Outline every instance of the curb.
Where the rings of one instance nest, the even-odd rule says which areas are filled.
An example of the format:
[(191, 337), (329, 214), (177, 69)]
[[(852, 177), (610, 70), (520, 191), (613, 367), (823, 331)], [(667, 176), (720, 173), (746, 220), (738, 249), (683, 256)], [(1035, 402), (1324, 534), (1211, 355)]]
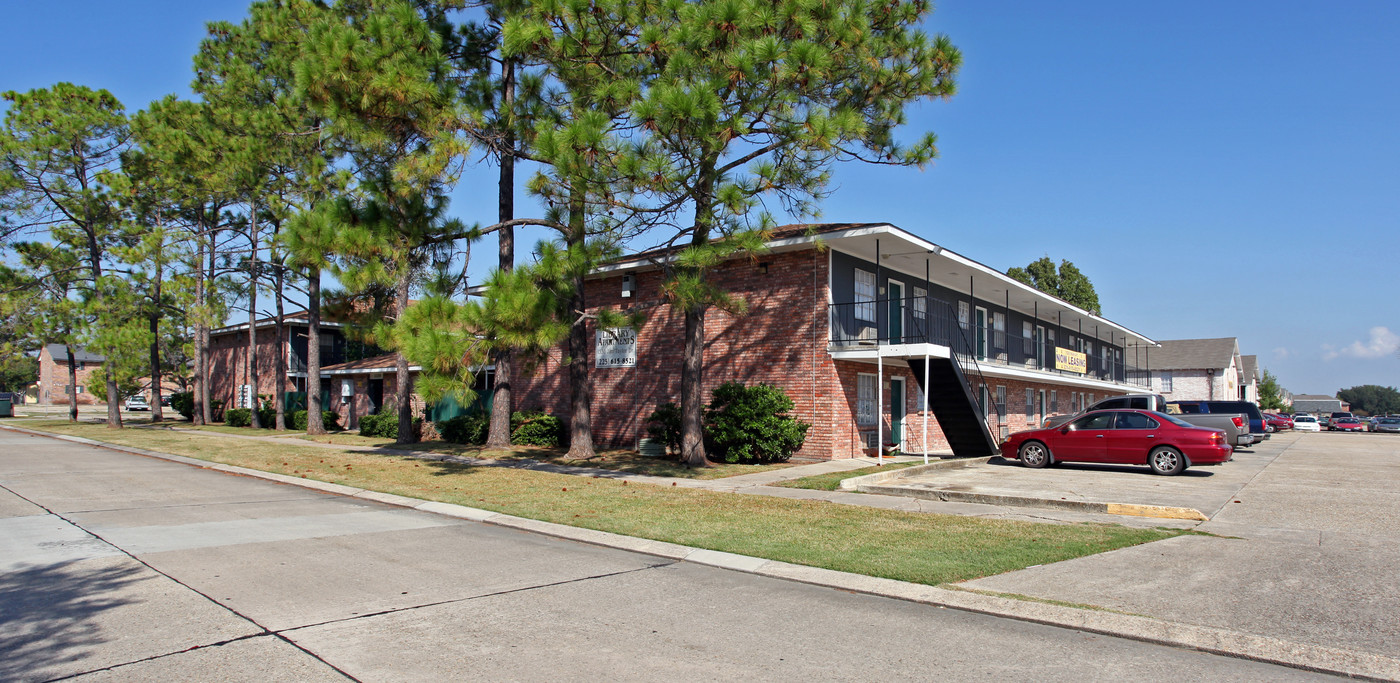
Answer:
[[(268, 480), (326, 492), (600, 546), (835, 589), (1156, 644), (1177, 647), (1330, 674), (1378, 680), (1400, 680), (1400, 659), (1374, 653), (1300, 643), (1219, 628), (1163, 621), (1147, 617), (1006, 598), (967, 591), (830, 570), (529, 519), (458, 505), (424, 500), (278, 474), (75, 437), (0, 425), (0, 429), (171, 461), (202, 468)], [(1078, 503), (1082, 505), (1110, 505), (1102, 503)]]
[(1037, 498), (1020, 496), (897, 486), (874, 485), (860, 485), (858, 492), (952, 502), (964, 502), (1003, 506), (1054, 509), (1117, 515), (1202, 521), (1209, 521), (1208, 516), (1193, 508)]
[(925, 472), (949, 469), (963, 468), (978, 462), (989, 462), (990, 458), (973, 457), (950, 459), (902, 468), (844, 479), (840, 482), (839, 490), (859, 490), (862, 485), (878, 483), (907, 476), (920, 474)]

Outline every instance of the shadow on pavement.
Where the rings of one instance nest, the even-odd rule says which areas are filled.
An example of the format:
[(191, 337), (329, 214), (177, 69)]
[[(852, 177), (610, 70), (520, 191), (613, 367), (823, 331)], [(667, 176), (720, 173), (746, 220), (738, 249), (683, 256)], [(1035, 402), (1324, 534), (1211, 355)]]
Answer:
[(122, 588), (141, 579), (139, 566), (114, 567), (107, 563), (89, 564), (90, 570), (83, 570), (83, 563), (68, 562), (27, 568), (0, 575), (0, 654), (0, 681), (29, 680), (84, 657), (86, 653), (109, 638), (100, 632), (96, 617), (103, 612), (129, 604), (131, 600), (113, 597), (120, 594)]

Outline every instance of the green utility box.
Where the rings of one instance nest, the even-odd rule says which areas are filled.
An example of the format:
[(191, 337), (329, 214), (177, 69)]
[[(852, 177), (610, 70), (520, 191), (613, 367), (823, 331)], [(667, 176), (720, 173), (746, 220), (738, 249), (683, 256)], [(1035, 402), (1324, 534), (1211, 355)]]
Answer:
[(0, 398), (0, 417), (14, 417), (13, 408), (13, 402), (11, 398), (6, 397), (4, 398)]

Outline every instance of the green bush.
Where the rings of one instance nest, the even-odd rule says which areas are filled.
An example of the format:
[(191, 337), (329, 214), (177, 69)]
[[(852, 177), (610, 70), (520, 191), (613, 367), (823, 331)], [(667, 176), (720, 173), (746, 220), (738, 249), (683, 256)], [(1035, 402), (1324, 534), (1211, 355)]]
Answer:
[(794, 402), (778, 387), (766, 383), (748, 387), (736, 382), (728, 382), (716, 388), (711, 402), (705, 413), (707, 438), (719, 458), (728, 463), (747, 462), (769, 463), (787, 461), (802, 445), (810, 425), (799, 421), (786, 414), (794, 408)]
[[(360, 418), (360, 435), (365, 436), (388, 438), (398, 440), (398, 415), (396, 411), (386, 410), (382, 412)], [(415, 434), (421, 433), (422, 417), (414, 417), (412, 423)]]
[(511, 421), (512, 425), (511, 442), (517, 445), (528, 445), (555, 448), (559, 447), (563, 439), (564, 426), (562, 420), (553, 415), (540, 412), (514, 412)]
[[(291, 429), (298, 431), (305, 431), (308, 427), (308, 411), (304, 410), (298, 410), (292, 412), (287, 416)], [(339, 418), (339, 414), (333, 411), (326, 410), (322, 411), (323, 419), (323, 426), (328, 430), (339, 430), (340, 426), (338, 422)]]
[(187, 420), (192, 420), (193, 410), (193, 392), (177, 392), (170, 395), (170, 405), (173, 409)]
[(251, 410), (246, 408), (236, 408), (226, 411), (225, 418), (225, 425), (232, 427), (249, 427), (251, 424)]
[(649, 435), (654, 439), (664, 442), (669, 453), (679, 454), (681, 441), (681, 409), (673, 401), (659, 406), (648, 418), (647, 429)]
[(485, 413), (459, 415), (446, 421), (435, 423), (437, 430), (443, 439), (451, 443), (480, 445), (485, 443), (489, 432), (489, 415)]

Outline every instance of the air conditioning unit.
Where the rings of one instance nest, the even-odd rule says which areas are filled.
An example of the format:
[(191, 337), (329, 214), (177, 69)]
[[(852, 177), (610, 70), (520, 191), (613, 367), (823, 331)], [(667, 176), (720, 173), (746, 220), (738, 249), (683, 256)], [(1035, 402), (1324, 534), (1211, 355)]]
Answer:
[(857, 340), (864, 345), (874, 345), (878, 340), (878, 330), (874, 327), (862, 327), (857, 336)]

